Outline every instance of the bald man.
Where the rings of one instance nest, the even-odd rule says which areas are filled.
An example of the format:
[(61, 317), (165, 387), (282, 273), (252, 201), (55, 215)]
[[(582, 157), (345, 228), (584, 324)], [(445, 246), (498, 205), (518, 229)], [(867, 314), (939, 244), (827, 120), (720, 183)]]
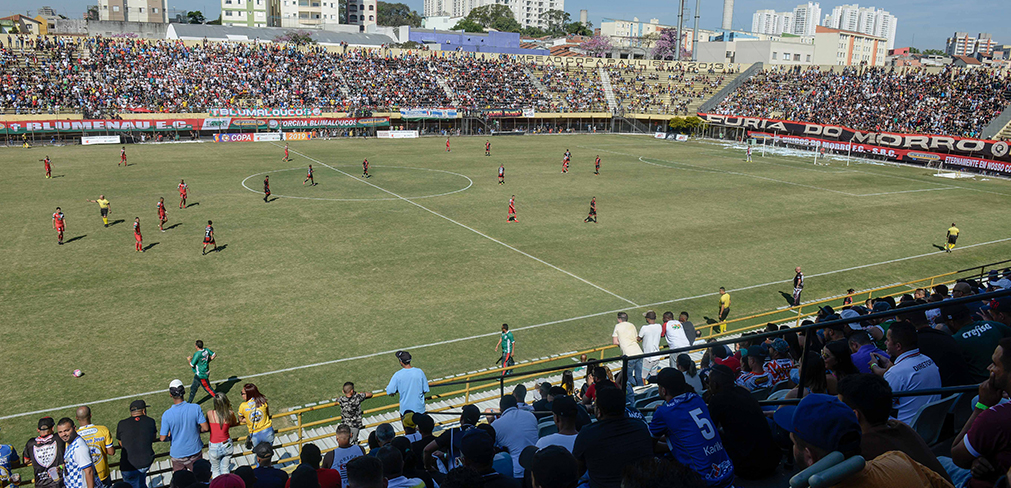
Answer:
[(115, 454), (114, 439), (107, 427), (93, 424), (91, 418), (92, 414), (89, 406), (81, 406), (75, 411), (78, 424), (77, 434), (84, 439), (89, 447), (97, 476), (104, 487), (108, 488), (112, 486), (108, 461), (108, 456)]

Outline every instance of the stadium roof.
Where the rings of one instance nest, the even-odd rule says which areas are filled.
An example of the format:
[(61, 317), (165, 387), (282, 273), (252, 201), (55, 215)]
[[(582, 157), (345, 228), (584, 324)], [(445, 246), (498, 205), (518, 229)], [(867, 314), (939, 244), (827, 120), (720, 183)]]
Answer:
[(317, 43), (335, 45), (345, 43), (354, 46), (379, 46), (383, 44), (396, 43), (394, 39), (386, 35), (303, 29), (263, 27), (222, 26), (216, 25), (174, 23), (170, 25), (167, 37), (171, 39), (198, 39), (244, 41), (250, 41), (258, 39), (262, 41), (270, 41), (279, 36), (291, 31), (297, 31), (308, 32)]

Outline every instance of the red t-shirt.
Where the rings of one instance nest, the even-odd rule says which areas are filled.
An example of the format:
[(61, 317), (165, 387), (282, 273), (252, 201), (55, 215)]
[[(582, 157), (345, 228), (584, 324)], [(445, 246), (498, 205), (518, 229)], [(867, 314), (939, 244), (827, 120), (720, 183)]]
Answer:
[(739, 374), (741, 370), (741, 361), (734, 356), (730, 356), (724, 359), (717, 358), (713, 358), (713, 362), (716, 364), (720, 364), (726, 366), (732, 370), (733, 370), (735, 374)]
[[(986, 457), (993, 465), (997, 473), (1006, 473), (1011, 466), (1011, 404), (1000, 404), (980, 413), (964, 438), (964, 444), (970, 454), (976, 457)], [(972, 478), (967, 485), (971, 488), (979, 488), (992, 487), (993, 483)]]
[[(320, 468), (316, 470), (320, 488), (341, 488), (341, 477), (339, 471), (327, 468)], [(285, 484), (285, 488), (290, 488), (290, 477)]]

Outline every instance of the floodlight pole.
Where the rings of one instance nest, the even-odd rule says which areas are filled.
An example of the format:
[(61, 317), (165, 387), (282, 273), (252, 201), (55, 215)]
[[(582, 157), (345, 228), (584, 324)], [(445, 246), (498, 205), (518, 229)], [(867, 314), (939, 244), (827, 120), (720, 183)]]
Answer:
[(677, 51), (677, 55), (676, 59), (679, 63), (682, 59), (682, 49), (683, 27), (684, 5), (685, 0), (680, 0), (679, 4), (680, 6), (678, 17), (678, 25), (677, 36), (678, 36), (676, 49)]
[(692, 49), (692, 61), (698, 61), (697, 50), (697, 44), (699, 40), (698, 36), (700, 4), (701, 0), (696, 0), (695, 18), (694, 27)]

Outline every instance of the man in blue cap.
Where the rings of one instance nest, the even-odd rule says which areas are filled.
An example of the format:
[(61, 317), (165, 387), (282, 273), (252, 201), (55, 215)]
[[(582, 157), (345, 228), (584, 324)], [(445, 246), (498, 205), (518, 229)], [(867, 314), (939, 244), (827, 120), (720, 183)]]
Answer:
[[(790, 438), (794, 444), (793, 451), (797, 465), (801, 468), (809, 467), (834, 451), (840, 451), (846, 459), (861, 454), (861, 429), (856, 416), (851, 408), (834, 396), (822, 394), (809, 394), (796, 406), (785, 406), (776, 411), (774, 419), (779, 426), (790, 433)], [(889, 451), (872, 460), (867, 460), (865, 467), (837, 484), (833, 488), (939, 488), (952, 486), (943, 477), (919, 464), (901, 451)]]

